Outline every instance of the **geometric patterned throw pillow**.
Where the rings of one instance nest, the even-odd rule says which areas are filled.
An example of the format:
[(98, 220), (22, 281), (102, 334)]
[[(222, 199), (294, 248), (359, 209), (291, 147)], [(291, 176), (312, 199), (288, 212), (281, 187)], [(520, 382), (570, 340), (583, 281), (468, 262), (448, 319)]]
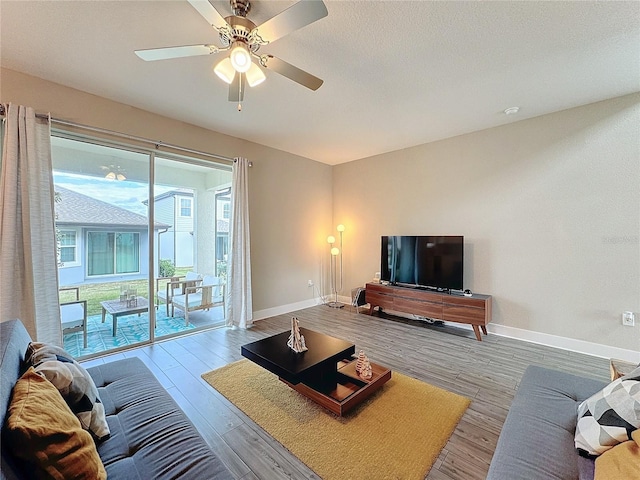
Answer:
[(36, 372), (42, 375), (56, 387), (81, 424), (84, 429), (90, 431), (99, 442), (110, 437), (110, 430), (106, 420), (104, 407), (99, 398), (97, 388), (92, 378), (85, 369), (64, 350), (58, 346), (37, 342), (30, 342), (25, 357), (27, 364), (34, 367)]
[(640, 366), (630, 373), (612, 382), (603, 389), (581, 403), (578, 408), (578, 419), (575, 436), (575, 445), (581, 455), (586, 456), (596, 456), (601, 454), (618, 444), (631, 439), (631, 433), (640, 427)]

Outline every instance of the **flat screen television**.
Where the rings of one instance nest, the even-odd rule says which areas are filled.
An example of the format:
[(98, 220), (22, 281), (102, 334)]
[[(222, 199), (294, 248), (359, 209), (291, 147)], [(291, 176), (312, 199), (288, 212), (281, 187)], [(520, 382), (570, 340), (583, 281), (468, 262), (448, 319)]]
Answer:
[(381, 280), (396, 285), (414, 286), (447, 290), (463, 290), (463, 260), (464, 236), (382, 236), (381, 261)]

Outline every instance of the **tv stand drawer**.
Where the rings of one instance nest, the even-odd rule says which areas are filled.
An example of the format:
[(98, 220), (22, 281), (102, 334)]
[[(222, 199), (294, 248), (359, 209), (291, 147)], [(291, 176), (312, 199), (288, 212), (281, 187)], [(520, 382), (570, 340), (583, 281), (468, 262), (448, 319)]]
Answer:
[(411, 299), (399, 297), (395, 297), (393, 303), (394, 307), (393, 309), (399, 312), (405, 312), (430, 318), (441, 319), (443, 314), (443, 307), (442, 303), (436, 303), (429, 301), (421, 301), (417, 299)]
[(457, 306), (443, 305), (443, 313), (442, 320), (461, 323), (481, 325), (486, 325), (485, 309), (461, 306)]

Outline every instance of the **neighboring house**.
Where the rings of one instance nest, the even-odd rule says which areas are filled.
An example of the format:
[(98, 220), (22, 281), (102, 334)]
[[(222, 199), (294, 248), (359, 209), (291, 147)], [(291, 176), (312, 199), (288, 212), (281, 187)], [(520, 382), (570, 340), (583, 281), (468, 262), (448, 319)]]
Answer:
[(230, 198), (231, 187), (216, 193), (216, 260), (218, 265), (222, 262), (226, 263), (229, 250), (229, 232), (231, 207)]
[[(61, 286), (74, 284), (148, 278), (148, 255), (149, 249), (147, 217), (59, 186), (53, 187), (59, 198), (55, 205), (59, 245), (59, 281)], [(166, 229), (170, 226), (156, 221), (154, 228), (156, 232)]]
[[(176, 267), (190, 267), (195, 265), (195, 252), (196, 246), (195, 237), (196, 200), (193, 190), (184, 188), (174, 189), (154, 197), (154, 213), (156, 220), (169, 225), (167, 229), (159, 232), (158, 243), (159, 258), (171, 260)], [(218, 263), (226, 261), (228, 250), (228, 243), (230, 212), (230, 187), (215, 194), (215, 200), (216, 230), (215, 234), (216, 242), (216, 259)], [(148, 205), (148, 201), (143, 202)]]
[(169, 191), (154, 197), (154, 212), (156, 220), (170, 225), (167, 230), (160, 232), (158, 239), (158, 250), (160, 254), (160, 259), (170, 259), (176, 267), (191, 267), (195, 265), (195, 252), (194, 229), (195, 207), (193, 190), (181, 188)]

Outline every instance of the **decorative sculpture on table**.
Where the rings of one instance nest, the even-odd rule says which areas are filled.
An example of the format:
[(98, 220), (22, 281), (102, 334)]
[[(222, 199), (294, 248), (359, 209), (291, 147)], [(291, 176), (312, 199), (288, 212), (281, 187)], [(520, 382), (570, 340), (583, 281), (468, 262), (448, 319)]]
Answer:
[(306, 346), (304, 336), (300, 334), (299, 323), (297, 317), (292, 317), (291, 333), (288, 340), (287, 344), (294, 352), (299, 353), (309, 350)]
[(361, 378), (367, 380), (372, 378), (372, 368), (370, 362), (368, 358), (365, 354), (363, 350), (360, 350), (358, 356), (355, 367), (356, 371)]

